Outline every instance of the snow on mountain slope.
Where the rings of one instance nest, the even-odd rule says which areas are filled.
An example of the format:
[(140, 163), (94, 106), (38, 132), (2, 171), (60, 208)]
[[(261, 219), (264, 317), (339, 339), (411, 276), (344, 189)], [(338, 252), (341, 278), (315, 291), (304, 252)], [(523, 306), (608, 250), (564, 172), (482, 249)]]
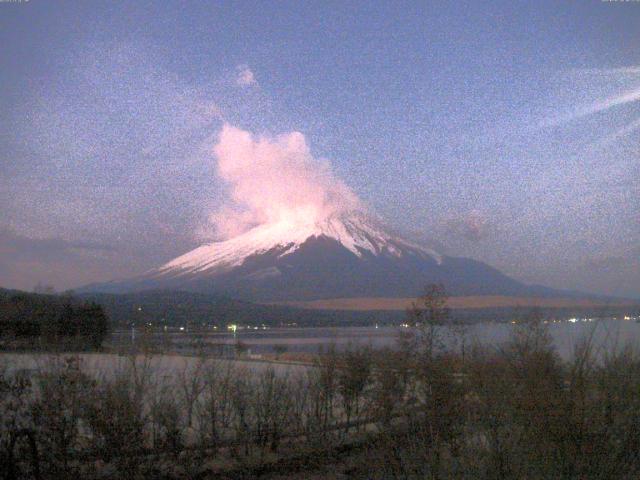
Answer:
[(412, 297), (420, 294), (426, 284), (442, 282), (453, 295), (512, 295), (545, 294), (550, 292), (527, 286), (478, 261), (441, 255), (433, 250), (402, 239), (380, 226), (354, 192), (334, 174), (326, 161), (313, 156), (303, 135), (297, 132), (276, 136), (258, 136), (225, 124), (214, 148), (218, 176), (228, 187), (228, 198), (208, 215), (202, 232), (226, 239), (205, 244), (157, 268), (137, 277), (88, 287), (92, 291), (124, 292), (159, 289), (192, 291), (209, 294), (220, 294), (239, 299), (262, 302), (356, 297)]
[(443, 283), (452, 295), (555, 295), (548, 289), (525, 285), (478, 261), (440, 255), (431, 249), (417, 245), (389, 233), (364, 214), (331, 215), (324, 220), (294, 221), (281, 219), (275, 222), (264, 223), (228, 240), (205, 244), (147, 273), (135, 278), (90, 286), (87, 290), (116, 293), (149, 290), (178, 290), (223, 295), (238, 299), (261, 302), (342, 298), (405, 298), (418, 295), (429, 283)]
[(367, 254), (401, 257), (408, 250), (424, 257), (428, 256), (441, 263), (442, 257), (431, 249), (417, 245), (389, 234), (363, 214), (353, 214), (347, 215), (333, 216), (321, 221), (312, 221), (283, 219), (278, 222), (260, 225), (238, 236), (225, 241), (208, 243), (197, 248), (169, 262), (157, 269), (156, 275), (170, 274), (175, 275), (200, 273), (204, 272), (219, 273), (227, 271), (242, 264), (247, 257), (271, 251), (277, 251), (280, 258), (295, 251), (309, 238), (329, 237), (337, 241), (348, 250), (358, 257)]

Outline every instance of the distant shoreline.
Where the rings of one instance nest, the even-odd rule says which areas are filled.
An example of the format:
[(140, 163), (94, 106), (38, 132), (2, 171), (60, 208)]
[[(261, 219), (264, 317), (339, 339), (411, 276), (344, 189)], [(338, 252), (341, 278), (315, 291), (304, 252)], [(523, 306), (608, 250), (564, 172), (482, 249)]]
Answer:
[[(448, 303), (451, 309), (477, 309), (510, 307), (515, 308), (585, 308), (608, 307), (640, 307), (640, 301), (626, 300), (622, 299), (605, 301), (586, 298), (557, 298), (533, 297), (484, 296), (451, 296)], [(269, 302), (269, 305), (289, 306), (311, 310), (381, 311), (394, 311), (407, 310), (415, 300), (414, 298), (375, 298), (361, 297), (359, 298), (344, 298), (302, 301)]]

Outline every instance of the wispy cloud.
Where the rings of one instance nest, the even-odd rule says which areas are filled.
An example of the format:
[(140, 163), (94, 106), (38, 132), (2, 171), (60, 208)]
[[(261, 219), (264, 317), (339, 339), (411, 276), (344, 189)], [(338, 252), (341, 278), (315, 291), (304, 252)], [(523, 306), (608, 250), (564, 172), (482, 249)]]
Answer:
[(59, 260), (62, 256), (72, 256), (86, 254), (101, 254), (113, 252), (115, 249), (108, 245), (90, 241), (72, 242), (59, 238), (32, 238), (18, 234), (7, 228), (0, 228), (0, 252), (4, 255), (9, 255), (15, 258), (25, 257), (31, 259), (40, 259), (42, 260), (53, 259)]
[(635, 131), (640, 129), (640, 119), (638, 119), (608, 135), (604, 138), (598, 142), (598, 146), (605, 147), (615, 142), (621, 138), (627, 136)]
[(34, 238), (19, 234), (7, 228), (0, 227), (0, 286), (10, 286), (29, 290), (38, 283), (54, 284), (58, 289), (64, 289), (104, 278), (105, 270), (110, 270), (112, 276), (120, 276), (128, 271), (127, 263), (132, 263), (121, 258), (121, 253), (111, 246), (97, 242), (87, 241), (78, 242), (66, 240), (58, 237)]
[(573, 116), (574, 119), (608, 110), (614, 107), (631, 103), (640, 100), (640, 88), (636, 88), (636, 89), (629, 91), (617, 96), (613, 96), (594, 103), (586, 107), (577, 110)]
[(613, 109), (613, 108), (634, 103), (640, 101), (640, 67), (627, 67), (627, 68), (596, 70), (583, 70), (573, 73), (579, 73), (581, 77), (586, 76), (585, 81), (603, 81), (602, 77), (609, 78), (607, 82), (624, 79), (628, 83), (635, 83), (634, 87), (629, 88), (621, 93), (607, 96), (604, 98), (598, 99), (588, 104), (579, 106), (571, 111), (547, 120), (543, 124), (544, 127), (554, 127), (586, 117)]
[(576, 75), (617, 76), (621, 74), (627, 74), (631, 75), (640, 74), (640, 67), (634, 66), (630, 66), (628, 67), (624, 67), (604, 69), (599, 69), (595, 68), (589, 69), (576, 69), (571, 72)]
[(447, 233), (464, 239), (473, 242), (477, 242), (486, 237), (489, 231), (489, 223), (487, 218), (481, 211), (473, 210), (460, 218), (449, 221), (447, 228)]
[(237, 85), (242, 86), (246, 86), (257, 85), (257, 81), (253, 72), (247, 65), (241, 65), (237, 67), (237, 72), (236, 81)]

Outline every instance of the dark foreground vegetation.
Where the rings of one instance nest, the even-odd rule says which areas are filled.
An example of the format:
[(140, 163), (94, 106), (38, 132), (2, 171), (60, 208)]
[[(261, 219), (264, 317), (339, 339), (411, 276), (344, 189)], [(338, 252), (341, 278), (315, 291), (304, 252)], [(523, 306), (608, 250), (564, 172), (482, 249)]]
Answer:
[(562, 362), (555, 353), (541, 316), (533, 315), (517, 326), (508, 342), (495, 350), (466, 344), (464, 326), (453, 326), (449, 330), (456, 340), (454, 350), (444, 351), (439, 325), (448, 321), (446, 306), (436, 290), (430, 299), (413, 312), (411, 318), (419, 327), (398, 339), (398, 348), (384, 351), (359, 350), (323, 353), (312, 367), (295, 371), (276, 365), (264, 370), (240, 368), (237, 363), (198, 358), (169, 374), (154, 367), (151, 356), (131, 356), (125, 367), (99, 375), (86, 369), (79, 357), (62, 356), (33, 371), (4, 370), (0, 375), (0, 478), (159, 478), (281, 478), (576, 479), (635, 479), (640, 477), (640, 356), (630, 348), (608, 353), (599, 352), (587, 337), (576, 349), (572, 361)]
[(0, 349), (23, 350), (43, 349), (86, 350), (99, 349), (109, 333), (109, 320), (101, 306), (93, 302), (82, 301), (66, 295), (61, 296), (4, 290), (0, 290)]

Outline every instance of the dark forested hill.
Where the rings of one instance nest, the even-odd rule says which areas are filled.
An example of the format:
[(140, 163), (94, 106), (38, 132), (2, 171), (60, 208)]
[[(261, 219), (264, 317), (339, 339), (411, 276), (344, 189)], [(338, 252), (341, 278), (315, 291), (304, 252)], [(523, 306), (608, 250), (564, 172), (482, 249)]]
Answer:
[(0, 338), (5, 346), (18, 348), (49, 344), (65, 345), (69, 347), (85, 349), (99, 348), (109, 332), (109, 320), (102, 306), (94, 302), (65, 295), (56, 295), (32, 293), (20, 291), (0, 289)]

